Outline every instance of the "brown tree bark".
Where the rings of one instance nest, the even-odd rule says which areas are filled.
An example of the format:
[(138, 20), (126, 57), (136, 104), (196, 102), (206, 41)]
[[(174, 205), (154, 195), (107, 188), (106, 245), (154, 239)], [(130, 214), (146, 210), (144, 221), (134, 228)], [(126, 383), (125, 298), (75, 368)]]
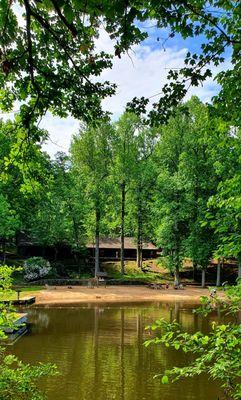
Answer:
[(216, 286), (219, 287), (221, 283), (221, 260), (219, 257), (217, 267), (217, 275), (216, 282)]
[(205, 282), (206, 274), (206, 270), (204, 269), (202, 269), (202, 281), (201, 285), (203, 289), (205, 287), (205, 283), (207, 282)]
[(174, 271), (174, 286), (179, 286), (180, 282), (179, 270), (179, 266), (175, 266)]
[(138, 218), (137, 235), (137, 267), (141, 269), (142, 267), (142, 259), (143, 261), (142, 254), (142, 224), (141, 215), (141, 211), (139, 208), (138, 213)]
[(125, 270), (125, 266), (124, 247), (125, 229), (125, 204), (126, 190), (126, 186), (124, 181), (123, 180), (121, 187), (121, 250), (120, 254), (121, 268), (121, 274), (123, 274), (124, 276)]
[(97, 275), (100, 270), (100, 265), (99, 248), (99, 244), (100, 226), (100, 212), (98, 206), (96, 209), (96, 218), (95, 235), (95, 277), (97, 277)]

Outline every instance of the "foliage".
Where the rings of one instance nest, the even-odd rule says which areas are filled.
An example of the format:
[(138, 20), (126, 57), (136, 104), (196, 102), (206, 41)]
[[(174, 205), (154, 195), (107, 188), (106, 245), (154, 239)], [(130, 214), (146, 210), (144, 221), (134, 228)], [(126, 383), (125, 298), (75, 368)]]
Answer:
[[(194, 97), (184, 105), (189, 113), (184, 114), (180, 109), (176, 111), (176, 116), (171, 118), (166, 126), (161, 129), (160, 139), (155, 147), (154, 158), (158, 175), (157, 180), (157, 188), (155, 195), (154, 209), (157, 217), (160, 222), (156, 228), (156, 235), (160, 246), (169, 257), (171, 269), (178, 271), (185, 256), (191, 258), (194, 266), (201, 268), (204, 272), (209, 263), (212, 256), (217, 248), (219, 239), (217, 232), (213, 224), (209, 223), (207, 216), (213, 194), (217, 192), (220, 182), (225, 176), (227, 167), (230, 175), (229, 160), (223, 163), (228, 147), (232, 145), (230, 141), (230, 126), (210, 113), (208, 107), (201, 103), (198, 97)], [(222, 172), (220, 165), (225, 165)], [(217, 220), (217, 224), (219, 227), (221, 221)]]
[(214, 228), (219, 238), (216, 254), (228, 257), (232, 256), (240, 259), (241, 255), (240, 247), (241, 243), (240, 238), (241, 208), (240, 195), (240, 181), (241, 173), (240, 162), (241, 158), (240, 147), (240, 129), (234, 129), (230, 131), (228, 143), (223, 143), (229, 152), (230, 156), (229, 164), (227, 162), (228, 171), (218, 163), (216, 165), (216, 169), (220, 170), (221, 167), (223, 178), (219, 183), (217, 191), (209, 200), (209, 209), (207, 213), (207, 223)]
[(6, 354), (2, 347), (0, 350), (0, 399), (3, 400), (41, 400), (47, 397), (38, 389), (37, 384), (40, 378), (48, 376), (52, 376), (56, 375), (56, 366), (49, 364), (45, 364), (39, 363), (38, 365), (34, 366), (21, 362), (18, 358), (13, 355)]
[(41, 257), (32, 257), (27, 259), (24, 263), (23, 269), (24, 271), (24, 276), (25, 280), (30, 281), (36, 280), (46, 276), (51, 272), (51, 267), (49, 261), (48, 261)]
[[(1, 71), (0, 75), (1, 91), (1, 107), (5, 110), (11, 109), (15, 100), (20, 101), (20, 121), (29, 131), (31, 139), (36, 140), (33, 122), (48, 109), (63, 117), (70, 113), (78, 119), (83, 119), (89, 122), (106, 116), (101, 107), (101, 100), (115, 92), (115, 85), (97, 78), (103, 70), (112, 67), (112, 57), (121, 58), (122, 54), (148, 37), (147, 22), (153, 22), (158, 29), (166, 32), (167, 38), (162, 44), (176, 36), (180, 36), (184, 39), (191, 38), (200, 38), (201, 44), (196, 54), (188, 52), (185, 58), (184, 67), (178, 72), (174, 70), (169, 71), (168, 77), (170, 81), (163, 89), (163, 94), (149, 113), (149, 120), (153, 123), (164, 121), (185, 95), (189, 85), (196, 86), (212, 75), (210, 67), (213, 63), (215, 67), (224, 61), (225, 50), (231, 53), (231, 68), (225, 73), (221, 73), (218, 78), (223, 88), (222, 97), (225, 92), (225, 112), (230, 102), (234, 106), (233, 98), (240, 100), (238, 86), (232, 84), (238, 73), (240, 49), (239, 29), (240, 25), (240, 2), (221, 0), (212, 0), (207, 4), (206, 0), (184, 1), (164, 1), (160, 6), (159, 2), (119, 1), (88, 2), (87, 4), (72, 0), (35, 2), (30, 0), (20, 0), (13, 2), (2, 0), (0, 4), (1, 46)], [(113, 43), (111, 55), (97, 49), (97, 41), (104, 29)], [(131, 104), (132, 109), (144, 111), (149, 100), (144, 98), (136, 99)], [(231, 87), (234, 93), (229, 97)], [(157, 35), (157, 41), (161, 40)]]
[[(22, 195), (30, 197), (34, 195), (39, 196), (41, 192), (43, 183), (45, 183), (49, 178), (49, 158), (46, 153), (42, 152), (41, 147), (42, 143), (37, 142), (41, 139), (43, 141), (46, 139), (47, 135), (46, 131), (34, 128), (31, 132), (34, 137), (34, 142), (29, 139), (29, 133), (26, 128), (22, 127), (18, 122), (9, 120), (4, 122), (0, 119), (0, 141), (1, 145), (0, 150), (0, 166), (1, 172), (0, 179), (0, 183), (7, 192), (8, 201), (11, 201), (11, 206), (14, 206), (13, 200), (17, 201), (18, 204)], [(11, 192), (9, 193), (9, 187), (11, 187)]]
[(5, 335), (1, 328), (2, 326), (7, 327), (11, 327), (16, 317), (16, 315), (15, 311), (11, 305), (7, 308), (5, 304), (1, 302), (7, 299), (8, 297), (12, 295), (13, 292), (11, 288), (13, 281), (12, 275), (13, 271), (14, 270), (10, 267), (6, 265), (2, 265), (1, 267), (0, 265), (0, 339), (5, 338)]
[(57, 253), (57, 246), (68, 243), (74, 251), (79, 251), (82, 245), (81, 234), (83, 235), (85, 231), (83, 226), (84, 210), (84, 202), (82, 188), (82, 182), (76, 180), (74, 175), (70, 167), (70, 161), (67, 155), (59, 151), (49, 166), (50, 172), (50, 177), (39, 200), (32, 207), (32, 213), (28, 215), (26, 227), (31, 236), (37, 238), (38, 242), (44, 246), (49, 245), (55, 246)]
[[(47, 376), (53, 376), (57, 374), (57, 371), (55, 366), (51, 364), (44, 364), (40, 363), (35, 366), (25, 364), (19, 360), (13, 355), (7, 353), (3, 347), (0, 347), (0, 400), (41, 400), (45, 398), (44, 394), (38, 389), (38, 382), (40, 378)], [(13, 280), (12, 275), (14, 269), (6, 265), (0, 267), (0, 280), (1, 284), (0, 289), (0, 336), (2, 340), (6, 337), (1, 328), (2, 326), (7, 327), (12, 327), (13, 323), (16, 318), (16, 314), (14, 310), (11, 306), (7, 306), (1, 302), (2, 299), (6, 299), (12, 292), (11, 288)]]
[(0, 195), (0, 237), (6, 239), (8, 239), (14, 236), (18, 227), (19, 227), (19, 219), (17, 215), (16, 216), (16, 211), (11, 209), (11, 208), (5, 197), (1, 194)]
[(198, 332), (191, 333), (183, 332), (181, 327), (176, 321), (169, 323), (162, 319), (158, 321), (150, 327), (154, 331), (158, 330), (158, 335), (154, 338), (145, 342), (146, 347), (152, 344), (161, 344), (194, 356), (186, 366), (182, 367), (175, 366), (170, 370), (165, 371), (162, 377), (162, 383), (174, 382), (185, 377), (193, 377), (205, 373), (213, 380), (221, 381), (221, 386), (227, 399), (241, 399), (241, 385), (240, 381), (241, 375), (240, 361), (241, 345), (241, 329), (238, 317), (241, 310), (241, 283), (239, 279), (237, 286), (231, 287), (227, 290), (225, 299), (219, 299), (218, 296), (209, 298), (203, 296), (201, 308), (195, 312), (206, 315), (218, 307), (219, 311), (224, 311), (226, 315), (231, 316), (230, 322), (217, 323), (213, 322), (210, 332), (206, 333)]

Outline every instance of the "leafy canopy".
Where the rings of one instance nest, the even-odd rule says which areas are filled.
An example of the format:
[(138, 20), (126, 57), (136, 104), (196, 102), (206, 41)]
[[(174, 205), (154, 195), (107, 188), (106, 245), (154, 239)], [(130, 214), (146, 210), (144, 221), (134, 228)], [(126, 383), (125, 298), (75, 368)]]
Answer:
[[(115, 84), (98, 79), (104, 69), (111, 68), (113, 56), (121, 58), (122, 54), (130, 49), (132, 45), (142, 42), (149, 34), (145, 26), (150, 21), (166, 34), (168, 40), (179, 34), (184, 38), (200, 38), (202, 44), (199, 51), (193, 54), (187, 53), (183, 69), (169, 71), (169, 83), (163, 88), (161, 97), (154, 105), (148, 116), (148, 120), (153, 124), (163, 122), (174, 108), (185, 95), (189, 85), (197, 86), (211, 75), (210, 64), (218, 65), (224, 61), (225, 50), (230, 49), (232, 66), (227, 72), (219, 74), (218, 79), (223, 88), (221, 92), (223, 113), (227, 114), (229, 105), (233, 110), (232, 117), (236, 124), (241, 121), (237, 111), (240, 104), (240, 79), (238, 72), (240, 65), (240, 3), (229, 0), (212, 0), (208, 2), (204, 0), (162, 1), (150, 0), (140, 1), (134, 0), (130, 1), (120, 0), (116, 1), (46, 0), (18, 0), (14, 1), (0, 0), (0, 7), (0, 100), (2, 110), (10, 110), (15, 101), (19, 101), (21, 121), (28, 129), (32, 129), (35, 121), (48, 110), (65, 117), (68, 113), (79, 119), (90, 121), (106, 117), (101, 106), (101, 100), (115, 92)], [(114, 51), (110, 54), (97, 50), (96, 41), (104, 29), (113, 42)], [(138, 112), (145, 111), (149, 98), (135, 99), (128, 107)]]

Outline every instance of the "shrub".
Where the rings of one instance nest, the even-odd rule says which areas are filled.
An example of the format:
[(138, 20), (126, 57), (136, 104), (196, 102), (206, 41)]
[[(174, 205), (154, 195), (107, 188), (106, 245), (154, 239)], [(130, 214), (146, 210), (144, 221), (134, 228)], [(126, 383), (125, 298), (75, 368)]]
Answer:
[(27, 259), (24, 263), (24, 279), (28, 281), (32, 281), (47, 276), (51, 271), (51, 267), (49, 261), (41, 257), (34, 257)]

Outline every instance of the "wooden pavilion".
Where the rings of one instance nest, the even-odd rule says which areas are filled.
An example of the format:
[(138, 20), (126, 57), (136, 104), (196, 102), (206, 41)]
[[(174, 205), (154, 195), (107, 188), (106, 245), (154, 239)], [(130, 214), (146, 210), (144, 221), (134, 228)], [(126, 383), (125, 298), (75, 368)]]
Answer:
[[(113, 260), (119, 260), (120, 258), (121, 241), (120, 238), (101, 238), (99, 243), (100, 255), (100, 259)], [(124, 237), (124, 251), (125, 259), (131, 260), (135, 260), (137, 256), (137, 244), (134, 238), (130, 237)], [(142, 242), (142, 259), (148, 259), (157, 258), (160, 253), (160, 249), (150, 242)], [(88, 250), (89, 256), (94, 258), (95, 254), (95, 242), (86, 244)]]

